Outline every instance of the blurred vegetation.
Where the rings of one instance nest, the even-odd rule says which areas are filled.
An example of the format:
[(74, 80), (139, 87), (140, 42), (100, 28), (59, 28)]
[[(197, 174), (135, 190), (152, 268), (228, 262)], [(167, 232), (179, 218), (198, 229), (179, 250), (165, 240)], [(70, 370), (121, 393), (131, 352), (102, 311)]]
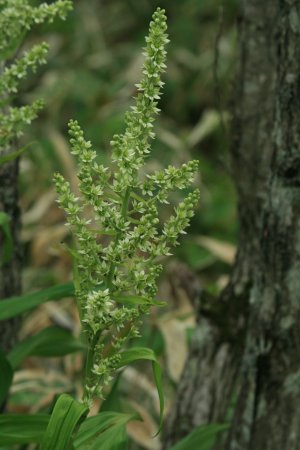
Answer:
[[(230, 99), (236, 54), (236, 30), (237, 0), (159, 0), (76, 0), (74, 10), (65, 22), (56, 22), (33, 31), (26, 42), (28, 46), (43, 39), (50, 44), (49, 63), (23, 86), (23, 95), (18, 100), (21, 104), (38, 96), (45, 98), (46, 107), (24, 139), (35, 143), (22, 161), (21, 172), (22, 205), (24, 214), (23, 238), (25, 251), (24, 289), (29, 290), (67, 279), (70, 275), (70, 259), (59, 243), (67, 238), (63, 215), (56, 205), (52, 181), (52, 173), (58, 169), (76, 186), (74, 163), (68, 149), (67, 123), (70, 118), (77, 119), (98, 152), (98, 158), (106, 163), (110, 155), (109, 143), (114, 133), (122, 131), (124, 113), (130, 106), (134, 93), (134, 84), (140, 79), (141, 51), (151, 14), (158, 5), (165, 8), (168, 16), (169, 33), (171, 41), (168, 47), (168, 68), (164, 78), (165, 84), (164, 93), (160, 107), (162, 111), (156, 127), (157, 137), (149, 164), (151, 170), (170, 163), (175, 165), (197, 157), (200, 161), (201, 173), (197, 182), (200, 186), (202, 196), (198, 211), (187, 236), (174, 256), (196, 271), (207, 288), (215, 292), (224, 285), (232, 261), (237, 232), (235, 194), (230, 176), (228, 124)], [(152, 317), (145, 327), (144, 340), (151, 341), (159, 353), (164, 352), (163, 330), (153, 333), (154, 326)], [(57, 320), (66, 325), (70, 319), (66, 311), (70, 306), (68, 302)], [(30, 334), (37, 326), (26, 323), (23, 334)], [(22, 395), (22, 391), (16, 391), (15, 404)], [(189, 338), (191, 331), (189, 323), (184, 331)], [(39, 315), (41, 322), (50, 321)], [(61, 377), (54, 382), (61, 383)]]
[[(165, 77), (166, 84), (161, 105), (162, 112), (156, 129), (158, 136), (153, 154), (149, 164), (154, 167), (170, 163), (175, 164), (191, 158), (199, 158), (201, 167), (201, 188), (202, 196), (200, 208), (190, 234), (208, 235), (226, 241), (234, 242), (236, 233), (235, 212), (235, 199), (229, 175), (226, 109), (230, 95), (235, 53), (235, 29), (234, 24), (237, 0), (228, 0), (222, 10), (218, 0), (184, 0), (179, 2), (144, 0), (137, 2), (130, 0), (90, 1), (78, 0), (75, 4), (75, 9), (66, 22), (58, 22), (37, 31), (50, 43), (51, 52), (48, 65), (24, 89), (27, 97), (34, 98), (39, 95), (44, 98), (47, 106), (31, 130), (30, 140), (37, 142), (28, 160), (29, 164), (23, 172), (23, 190), (27, 192), (24, 200), (26, 209), (37, 199), (36, 192), (37, 185), (40, 193), (52, 186), (51, 173), (62, 165), (68, 165), (66, 124), (70, 118), (77, 118), (99, 152), (99, 159), (106, 159), (110, 151), (109, 143), (113, 135), (122, 129), (124, 111), (129, 108), (134, 91), (134, 84), (139, 78), (141, 63), (141, 49), (144, 44), (144, 37), (151, 14), (158, 4), (167, 9), (169, 20), (169, 32), (171, 40), (168, 50), (168, 68)], [(179, 254), (197, 269), (203, 269), (209, 259), (204, 251), (189, 255), (190, 244), (186, 241), (188, 246)], [(31, 36), (32, 42), (42, 37), (36, 34)], [(33, 175), (36, 182), (29, 187)], [(67, 173), (72, 167), (64, 167)]]

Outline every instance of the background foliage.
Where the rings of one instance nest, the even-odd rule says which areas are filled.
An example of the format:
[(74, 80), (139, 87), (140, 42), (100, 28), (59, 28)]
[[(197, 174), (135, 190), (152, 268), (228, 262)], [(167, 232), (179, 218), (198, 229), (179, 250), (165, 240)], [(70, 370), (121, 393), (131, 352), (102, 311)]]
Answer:
[[(26, 42), (26, 47), (44, 39), (50, 44), (49, 63), (23, 84), (23, 94), (18, 99), (19, 104), (31, 101), (37, 97), (44, 97), (46, 106), (25, 137), (26, 141), (35, 141), (34, 145), (23, 159), (21, 169), (21, 183), (23, 218), (23, 238), (25, 254), (24, 291), (28, 292), (54, 283), (68, 281), (72, 262), (59, 242), (68, 240), (63, 215), (55, 203), (55, 195), (52, 183), (52, 172), (61, 170), (76, 190), (75, 163), (69, 152), (67, 141), (67, 123), (70, 118), (77, 119), (99, 152), (100, 158), (106, 165), (112, 134), (122, 132), (124, 112), (132, 102), (134, 84), (140, 78), (141, 50), (151, 15), (156, 7), (166, 8), (171, 42), (168, 47), (168, 69), (164, 79), (166, 83), (160, 106), (162, 110), (156, 130), (158, 135), (150, 163), (152, 169), (170, 163), (176, 165), (195, 158), (200, 160), (201, 175), (198, 181), (201, 191), (200, 206), (189, 232), (182, 245), (169, 263), (161, 283), (161, 295), (170, 301), (170, 308), (153, 313), (149, 322), (145, 323), (143, 336), (138, 345), (150, 345), (160, 356), (166, 370), (165, 383), (169, 406), (187, 353), (187, 345), (194, 323), (192, 308), (182, 285), (179, 295), (174, 290), (177, 267), (180, 261), (195, 271), (207, 289), (216, 292), (224, 285), (232, 261), (236, 236), (235, 201), (228, 159), (228, 110), (235, 58), (237, 0), (228, 0), (223, 8), (219, 0), (183, 0), (175, 2), (170, 0), (109, 0), (77, 0), (73, 11), (65, 22), (55, 22), (32, 31)], [(24, 363), (16, 378), (9, 407), (11, 412), (30, 412), (43, 411), (52, 400), (53, 392), (79, 389), (80, 356), (75, 355), (59, 360), (53, 359), (41, 361), (33, 358)], [(122, 409), (121, 402), (137, 409), (146, 419), (146, 425), (131, 423), (130, 432), (136, 441), (135, 448), (159, 449), (159, 442), (151, 439), (156, 429), (157, 401), (154, 387), (142, 365), (143, 375), (138, 367), (126, 370), (122, 380), (116, 380), (116, 385), (102, 409)], [(58, 325), (76, 331), (79, 325), (71, 299), (59, 304), (46, 303), (27, 318), (22, 329), (22, 337), (30, 336), (48, 325)], [(171, 346), (175, 339), (179, 345), (174, 357)], [(152, 415), (146, 414), (149, 404)]]

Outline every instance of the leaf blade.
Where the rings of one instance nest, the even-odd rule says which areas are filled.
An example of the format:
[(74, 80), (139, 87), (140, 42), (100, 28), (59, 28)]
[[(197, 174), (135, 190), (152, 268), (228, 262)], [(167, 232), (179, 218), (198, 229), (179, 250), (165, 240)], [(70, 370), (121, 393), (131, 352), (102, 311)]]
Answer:
[(145, 347), (135, 347), (122, 352), (120, 361), (118, 365), (119, 368), (123, 367), (133, 362), (140, 360), (147, 360), (151, 361), (152, 365), (154, 379), (159, 398), (160, 409), (159, 422), (159, 427), (157, 432), (155, 436), (160, 433), (163, 424), (164, 402), (164, 396), (162, 386), (162, 380), (161, 369), (153, 350)]
[(5, 155), (0, 155), (0, 167), (8, 162), (9, 162), (17, 158), (23, 154), (29, 147), (32, 143), (31, 144), (27, 144), (27, 145), (15, 151), (13, 151)]
[(76, 427), (82, 419), (88, 412), (88, 408), (74, 399), (70, 396), (66, 394), (61, 394), (55, 404), (55, 405), (42, 441), (41, 450), (67, 450), (71, 443), (74, 431)]
[(49, 421), (50, 416), (42, 414), (29, 415), (27, 414), (4, 414), (0, 416), (0, 441), (1, 445), (10, 445), (32, 443), (40, 443)]
[(199, 427), (194, 430), (188, 435), (174, 446), (168, 450), (184, 450), (189, 449), (206, 450), (210, 450), (214, 444), (218, 434), (223, 431), (227, 430), (230, 426), (227, 424), (207, 424)]
[(141, 296), (129, 295), (116, 295), (112, 298), (118, 303), (119, 303), (127, 305), (145, 305), (162, 306), (166, 306), (168, 302), (162, 301), (150, 300), (147, 298)]
[(126, 425), (118, 425), (120, 426), (115, 426), (108, 429), (99, 436), (94, 443), (90, 448), (90, 450), (126, 450), (127, 448), (128, 440), (126, 432)]
[(0, 348), (0, 371), (1, 375), (0, 392), (0, 405), (4, 402), (8, 395), (9, 390), (12, 382), (13, 376), (13, 369), (8, 359), (2, 350)]
[(12, 297), (5, 299), (1, 300), (0, 305), (0, 320), (5, 320), (14, 317), (39, 305), (48, 301), (56, 301), (61, 299), (65, 297), (74, 296), (74, 288), (73, 283), (63, 283), (40, 291), (25, 295)]
[(100, 436), (105, 433), (109, 429), (114, 429), (120, 426), (124, 426), (131, 420), (140, 420), (140, 417), (136, 414), (117, 413), (110, 411), (101, 412), (95, 416), (87, 418), (82, 424), (78, 432), (74, 441), (74, 446), (76, 450), (85, 450), (88, 444), (94, 444), (98, 438), (101, 442)]
[(13, 244), (11, 232), (10, 227), (10, 220), (9, 216), (5, 213), (4, 212), (0, 212), (0, 230), (2, 230), (3, 238), (3, 249), (0, 256), (0, 266), (7, 263), (11, 259), (13, 248)]
[(85, 349), (84, 345), (80, 340), (73, 337), (69, 331), (59, 327), (49, 327), (17, 344), (8, 355), (8, 359), (15, 370), (23, 361), (23, 360), (29, 356), (33, 356), (52, 357), (63, 356), (67, 354)]

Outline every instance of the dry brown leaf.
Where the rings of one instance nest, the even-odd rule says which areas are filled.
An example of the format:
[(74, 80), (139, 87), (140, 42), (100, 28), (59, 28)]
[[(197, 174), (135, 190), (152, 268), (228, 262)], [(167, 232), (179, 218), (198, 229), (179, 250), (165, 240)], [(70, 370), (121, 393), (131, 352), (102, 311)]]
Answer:
[(158, 437), (154, 437), (157, 431), (158, 425), (153, 419), (146, 409), (141, 405), (133, 401), (130, 401), (130, 405), (142, 416), (143, 421), (132, 421), (128, 423), (127, 428), (128, 433), (131, 438), (145, 449), (154, 450), (161, 450), (161, 445), (160, 441)]
[(216, 283), (217, 285), (220, 290), (224, 289), (228, 283), (230, 278), (228, 275), (221, 275), (218, 279)]
[[(221, 117), (219, 112), (215, 110), (208, 110), (204, 112), (204, 113), (189, 135), (187, 141), (190, 147), (197, 145), (216, 130), (219, 125), (220, 125)], [(226, 120), (228, 119), (228, 113), (223, 113), (223, 119)]]
[[(127, 366), (125, 370), (123, 371), (122, 376), (126, 381), (126, 385), (134, 387), (134, 394), (137, 394), (138, 390), (142, 391), (144, 397), (144, 392), (151, 399), (154, 409), (158, 416), (160, 412), (160, 405), (159, 398), (156, 386), (154, 385), (152, 381), (148, 379), (148, 377), (135, 368), (131, 366)], [(171, 403), (167, 397), (165, 397), (165, 403), (164, 414), (168, 414), (169, 409), (171, 405)]]
[(37, 200), (30, 209), (23, 214), (22, 218), (22, 222), (24, 226), (31, 224), (39, 222), (44, 215), (50, 207), (54, 202), (56, 198), (56, 193), (52, 189), (45, 192), (38, 197)]
[(166, 360), (167, 370), (172, 380), (178, 382), (182, 373), (188, 354), (188, 346), (186, 333), (187, 327), (194, 326), (195, 322), (194, 317), (190, 316), (185, 320), (179, 320), (171, 314), (163, 315), (158, 322), (158, 326), (164, 338), (166, 349)]
[(14, 373), (13, 383), (13, 387), (21, 383), (34, 380), (35, 381), (41, 381), (46, 384), (50, 384), (59, 382), (69, 386), (70, 385), (70, 381), (66, 376), (59, 372), (51, 370), (45, 373), (45, 371), (39, 368), (40, 369), (32, 370), (25, 369), (23, 370), (19, 370)]
[(67, 311), (63, 308), (56, 302), (48, 302), (43, 305), (44, 312), (45, 311), (51, 319), (51, 320), (55, 325), (74, 331), (77, 327), (78, 329), (78, 325), (70, 315), (68, 311)]
[(51, 260), (53, 256), (57, 254), (57, 250), (55, 249), (68, 233), (69, 231), (67, 227), (63, 224), (60, 224), (42, 229), (36, 232), (36, 236), (32, 243), (31, 254), (32, 252), (32, 264), (36, 266), (43, 266), (48, 264)]
[(157, 132), (158, 138), (159, 139), (169, 147), (180, 155), (185, 154), (185, 147), (184, 143), (180, 138), (179, 140), (178, 136), (172, 133), (168, 130), (167, 129), (159, 128)]
[(24, 339), (29, 336), (36, 333), (41, 330), (52, 324), (51, 320), (47, 314), (45, 314), (45, 310), (43, 306), (39, 306), (30, 313), (26, 318), (22, 325), (21, 330), (19, 334), (20, 339)]
[(27, 316), (23, 324), (19, 335), (22, 340), (29, 336), (35, 334), (39, 331), (49, 326), (53, 326), (53, 322), (59, 326), (64, 326), (75, 331), (75, 334), (79, 334), (79, 321), (76, 308), (72, 299), (64, 299), (57, 302), (47, 302), (44, 304), (39, 306), (31, 312), (31, 314)]
[(159, 399), (156, 387), (148, 378), (148, 377), (135, 368), (131, 366), (127, 366), (125, 370), (123, 371), (122, 376), (129, 384), (138, 388), (142, 391), (146, 392), (151, 398), (154, 403), (155, 409), (158, 414), (159, 410)]
[(200, 289), (200, 283), (197, 274), (190, 269), (186, 264), (180, 263), (176, 260), (168, 264), (167, 277), (164, 284), (160, 286), (159, 294), (159, 298), (163, 298), (168, 299), (169, 303), (176, 308), (176, 313), (178, 317), (190, 315), (194, 315), (194, 307), (193, 307), (195, 300), (198, 296)]
[(233, 264), (236, 252), (236, 247), (230, 243), (226, 242), (220, 241), (216, 239), (205, 236), (199, 236), (195, 239), (197, 243), (208, 250), (217, 257), (221, 260), (229, 264)]
[[(93, 403), (88, 415), (89, 417), (94, 416), (98, 414), (101, 406), (101, 400), (97, 398), (96, 397), (93, 401)], [(83, 395), (83, 392), (82, 393)]]

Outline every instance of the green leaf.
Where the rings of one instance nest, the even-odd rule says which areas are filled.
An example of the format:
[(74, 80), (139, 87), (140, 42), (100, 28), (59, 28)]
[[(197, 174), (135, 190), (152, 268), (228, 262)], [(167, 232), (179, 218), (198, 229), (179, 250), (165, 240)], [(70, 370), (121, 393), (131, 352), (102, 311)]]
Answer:
[[(86, 450), (87, 448), (91, 449), (90, 444), (96, 445), (96, 441), (100, 445), (101, 442), (111, 438), (105, 434), (107, 430), (112, 430), (112, 434), (116, 433), (117, 429), (124, 427), (129, 421), (134, 420), (140, 420), (139, 415), (135, 414), (126, 414), (107, 411), (102, 412), (95, 416), (87, 418), (81, 425), (74, 441), (74, 446), (76, 450)], [(95, 449), (102, 449), (102, 447), (98, 446), (100, 447), (95, 447)]]
[(122, 412), (122, 404), (118, 387), (120, 379), (120, 374), (118, 374), (115, 379), (110, 391), (101, 404), (100, 410), (101, 412), (108, 411), (115, 411)]
[(49, 327), (17, 344), (9, 354), (8, 358), (13, 368), (16, 369), (27, 356), (39, 356), (46, 357), (63, 356), (67, 354), (85, 349), (85, 345), (80, 340), (75, 338), (69, 331), (58, 327)]
[(164, 402), (164, 398), (162, 386), (162, 382), (161, 371), (160, 366), (152, 349), (144, 347), (135, 347), (122, 352), (121, 353), (121, 358), (119, 364), (118, 363), (119, 368), (123, 367), (133, 362), (140, 360), (148, 360), (152, 362), (153, 374), (159, 398), (160, 405), (160, 409), (159, 428), (156, 435), (161, 431), (162, 426), (163, 422)]
[(100, 228), (98, 229), (91, 229), (89, 230), (98, 235), (99, 235), (116, 236), (117, 234), (118, 233), (114, 230), (110, 230), (108, 229), (104, 230)]
[(4, 400), (7, 398), (10, 387), (12, 382), (13, 374), (13, 370), (10, 363), (2, 350), (0, 350), (0, 372), (1, 376), (0, 389), (0, 406)]
[(0, 320), (5, 320), (14, 317), (39, 305), (48, 301), (54, 301), (59, 300), (65, 297), (74, 296), (74, 287), (72, 283), (66, 283), (64, 284), (60, 284), (40, 291), (25, 295), (13, 297), (7, 299), (1, 300), (0, 305)]
[(119, 303), (127, 305), (148, 305), (150, 304), (149, 299), (143, 297), (135, 296), (116, 295), (112, 298), (118, 303)]
[(13, 243), (10, 228), (10, 220), (9, 216), (5, 213), (4, 212), (0, 212), (0, 230), (2, 230), (3, 238), (3, 242), (2, 249), (0, 256), (0, 266), (6, 263), (11, 259), (13, 248)]
[(27, 144), (27, 145), (15, 151), (9, 153), (5, 155), (1, 156), (1, 153), (0, 156), (0, 166), (4, 165), (6, 163), (15, 159), (27, 150), (32, 143), (31, 144)]
[(25, 414), (4, 414), (0, 416), (0, 443), (2, 446), (7, 445), (23, 444), (28, 443), (40, 443), (49, 421), (49, 415), (37, 414), (33, 415)]
[(135, 296), (131, 295), (127, 296), (123, 295), (117, 295), (112, 298), (117, 302), (120, 303), (127, 305), (150, 305), (161, 306), (165, 306), (167, 303), (163, 301), (156, 301), (152, 300), (152, 301), (147, 298), (139, 296)]
[(55, 404), (55, 405), (41, 445), (41, 450), (67, 450), (72, 443), (74, 430), (83, 419), (88, 412), (88, 408), (74, 399), (70, 396), (66, 394), (61, 394)]
[(89, 450), (126, 450), (128, 447), (128, 439), (126, 431), (126, 425), (116, 426), (112, 427), (105, 431), (96, 439), (94, 443)]
[(219, 433), (228, 429), (230, 425), (226, 424), (207, 424), (199, 427), (194, 430), (187, 436), (169, 450), (185, 450), (189, 449), (206, 450), (211, 450)]

